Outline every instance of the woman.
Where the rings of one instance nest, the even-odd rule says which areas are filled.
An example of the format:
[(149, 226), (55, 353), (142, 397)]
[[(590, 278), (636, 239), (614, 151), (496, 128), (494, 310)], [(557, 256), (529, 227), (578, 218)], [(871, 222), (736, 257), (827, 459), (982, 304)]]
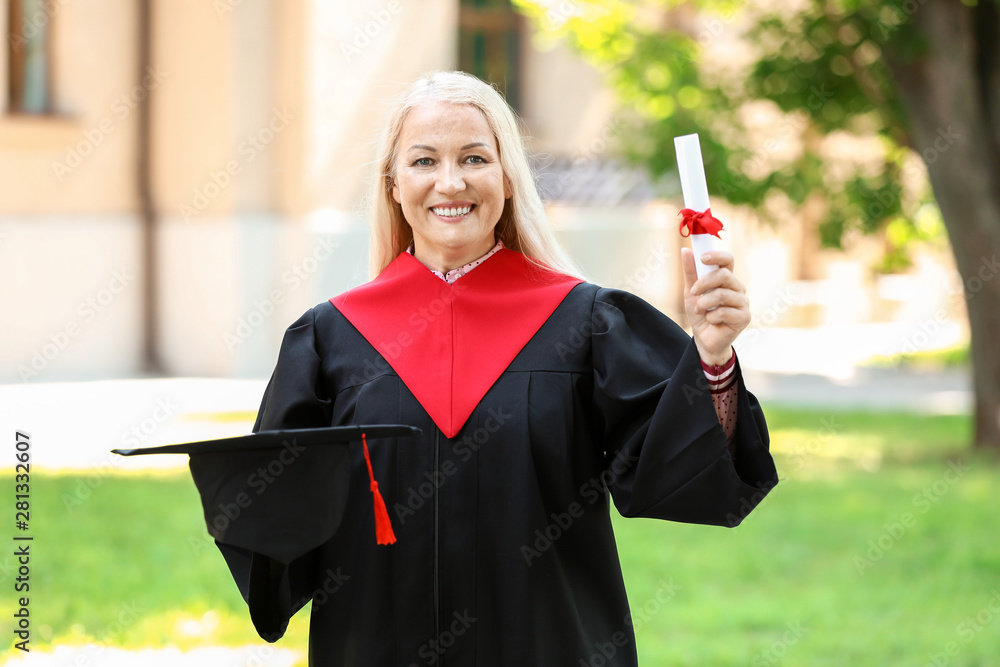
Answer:
[[(731, 345), (749, 320), (747, 301), (728, 252), (712, 252), (706, 261), (720, 268), (698, 281), (690, 250), (682, 256), (687, 283), (685, 303), (694, 338), (640, 298), (584, 282), (553, 238), (531, 175), (514, 115), (495, 89), (462, 72), (435, 72), (415, 82), (395, 106), (385, 131), (372, 196), (372, 281), (312, 308), (288, 328), (253, 430), (399, 422), (423, 429), (418, 437), (372, 441), (370, 459), (397, 541), (391, 546), (378, 546), (362, 450), (352, 450), (348, 511), (334, 537), (283, 562), (220, 543), (261, 635), (272, 642), (283, 633), (289, 616), (311, 599), (310, 665), (635, 665), (637, 653), (609, 513), (609, 494), (623, 515), (736, 526), (777, 481), (760, 407), (744, 387)], [(301, 512), (324, 513), (303, 501)]]

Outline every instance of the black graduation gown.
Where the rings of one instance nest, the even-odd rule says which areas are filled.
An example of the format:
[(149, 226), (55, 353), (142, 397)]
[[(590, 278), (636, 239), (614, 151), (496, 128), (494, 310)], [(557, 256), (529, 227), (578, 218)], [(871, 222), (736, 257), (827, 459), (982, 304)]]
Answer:
[[(609, 493), (622, 515), (735, 527), (777, 482), (762, 410), (739, 376), (735, 458), (730, 455), (691, 337), (653, 306), (625, 292), (581, 282), (571, 289), (494, 382), (453, 437), (446, 436), (388, 362), (331, 301), (306, 312), (287, 329), (253, 431), (349, 424), (402, 423), (422, 428), (420, 437), (370, 441), (371, 459), (398, 541), (390, 546), (376, 546), (371, 494), (361, 448), (352, 448), (347, 510), (336, 535), (320, 544), (305, 540), (300, 554), (283, 562), (250, 550), (219, 544), (261, 636), (272, 642), (283, 634), (290, 616), (312, 598), (309, 651), (313, 666), (505, 665), (636, 665), (636, 654), (627, 601), (609, 513)], [(492, 258), (456, 283), (486, 274)], [(302, 505), (299, 511), (321, 518), (324, 508)]]

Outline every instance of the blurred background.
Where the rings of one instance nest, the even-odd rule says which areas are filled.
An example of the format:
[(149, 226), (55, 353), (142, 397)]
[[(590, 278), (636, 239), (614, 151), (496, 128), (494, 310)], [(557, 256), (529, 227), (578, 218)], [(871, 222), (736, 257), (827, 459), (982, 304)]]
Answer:
[[(12, 648), (5, 665), (101, 664), (305, 665), (307, 615), (300, 612), (286, 638), (273, 647), (258, 640), (227, 569), (204, 530), (197, 496), (179, 456), (139, 462), (107, 454), (111, 447), (153, 445), (249, 432), (284, 329), (306, 309), (367, 280), (366, 196), (376, 138), (392, 96), (429, 69), (462, 69), (495, 84), (520, 116), (546, 210), (560, 240), (592, 281), (637, 293), (683, 324), (679, 187), (672, 138), (699, 132), (715, 214), (749, 296), (754, 320), (736, 346), (749, 388), (763, 402), (783, 483), (738, 530), (618, 521), (621, 550), (643, 664), (1000, 665), (1000, 555), (992, 493), (1000, 481), (1000, 279), (1000, 4), (992, 0), (774, 0), (763, 3), (578, 0), (0, 0), (6, 41), (0, 52), (0, 277), (0, 428), (11, 444), (2, 483), (14, 489), (14, 432), (29, 433), (32, 443), (32, 654)], [(0, 630), (12, 625), (16, 563), (0, 557)]]

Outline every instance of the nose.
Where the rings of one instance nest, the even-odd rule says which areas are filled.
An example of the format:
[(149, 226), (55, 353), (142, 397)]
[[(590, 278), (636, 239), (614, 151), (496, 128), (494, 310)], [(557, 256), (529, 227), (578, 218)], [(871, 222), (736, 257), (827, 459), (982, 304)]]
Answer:
[(459, 192), (465, 189), (464, 181), (459, 166), (444, 162), (438, 171), (438, 175), (436, 181), (436, 190), (440, 193), (445, 194)]

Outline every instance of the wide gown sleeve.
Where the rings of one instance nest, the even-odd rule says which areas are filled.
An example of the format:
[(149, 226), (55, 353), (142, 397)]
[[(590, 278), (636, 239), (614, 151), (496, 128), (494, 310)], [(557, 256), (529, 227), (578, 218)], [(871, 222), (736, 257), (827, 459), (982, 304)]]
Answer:
[[(289, 619), (312, 598), (314, 549), (331, 536), (318, 534), (323, 523), (321, 516), (325, 508), (314, 506), (321, 501), (312, 491), (321, 490), (322, 484), (312, 484), (302, 479), (306, 487), (301, 494), (264, 494), (253, 500), (260, 510), (278, 511), (295, 517), (297, 531), (292, 544), (283, 543), (281, 552), (295, 554), (283, 559), (265, 555), (261, 551), (275, 552), (267, 542), (270, 536), (261, 536), (262, 545), (250, 549), (232, 545), (216, 539), (216, 544), (224, 556), (240, 592), (248, 604), (251, 618), (259, 635), (270, 643), (279, 639), (285, 632)], [(316, 345), (314, 312), (309, 310), (288, 328), (283, 337), (276, 365), (264, 393), (253, 431), (321, 427), (331, 424), (331, 402), (321, 377), (321, 360)], [(308, 474), (313, 461), (295, 461), (282, 474), (297, 475)], [(309, 456), (320, 455), (320, 451), (309, 450)]]
[(760, 403), (746, 390), (737, 360), (738, 406), (734, 457), (730, 455), (725, 433), (719, 421), (694, 341), (678, 325), (642, 299), (622, 291), (602, 289), (596, 295), (592, 317), (592, 347), (594, 374), (595, 427), (603, 437), (610, 492), (623, 517), (646, 517), (733, 527), (739, 524), (779, 480), (768, 447), (768, 433)]

